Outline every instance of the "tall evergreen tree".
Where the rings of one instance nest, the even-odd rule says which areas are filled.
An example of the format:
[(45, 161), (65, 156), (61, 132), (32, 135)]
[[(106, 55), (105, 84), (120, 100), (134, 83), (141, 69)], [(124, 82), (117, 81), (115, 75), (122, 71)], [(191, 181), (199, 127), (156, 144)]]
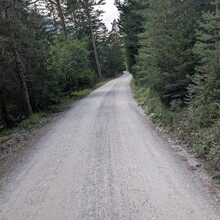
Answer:
[(143, 31), (143, 27), (144, 21), (142, 13), (143, 7), (143, 5), (147, 4), (148, 0), (147, 2), (134, 0), (124, 0), (126, 1), (115, 0), (115, 3), (120, 13), (119, 27), (124, 37), (125, 51), (125, 56), (127, 68), (130, 71), (132, 71), (132, 67), (135, 65), (136, 61), (136, 57), (138, 53), (138, 50), (140, 46), (138, 36)]
[(99, 37), (99, 41), (98, 48), (101, 59), (101, 64), (104, 78), (108, 78), (118, 76), (125, 69), (124, 60), (124, 56), (123, 41), (119, 31), (118, 23), (115, 19), (112, 24), (112, 28), (110, 32), (106, 30), (103, 35)]
[(21, 20), (18, 19), (20, 18), (16, 16), (16, 12), (18, 15), (20, 9), (20, 13), (25, 13), (22, 8), (22, 4), (17, 3), (14, 1), (9, 1), (4, 5), (5, 7), (5, 21), (7, 26), (8, 34), (7, 38), (8, 37), (11, 44), (11, 50), (13, 54), (16, 65), (19, 80), (20, 80), (21, 89), (23, 104), (23, 108), (25, 116), (28, 117), (32, 115), (32, 108), (30, 102), (29, 94), (25, 77), (26, 77), (27, 73), (26, 72), (27, 68), (25, 65), (24, 61), (23, 61), (18, 47), (18, 43), (16, 39), (16, 35), (15, 35), (18, 30), (17, 28), (21, 25)]
[[(28, 117), (32, 115), (32, 111), (35, 110), (37, 97), (39, 96), (37, 91), (42, 91), (44, 87), (42, 80), (40, 80), (43, 74), (45, 58), (48, 50), (48, 42), (46, 34), (46, 26), (44, 26), (44, 22), (42, 16), (38, 14), (34, 7), (30, 7), (30, 2), (24, 1), (5, 1), (0, 4), (0, 10), (1, 16), (0, 20), (1, 28), (0, 41), (1, 55), (0, 59), (1, 63), (0, 84), (1, 90), (1, 102), (3, 107), (1, 111), (1, 115), (4, 122), (11, 121), (11, 115), (14, 117), (23, 116)], [(41, 86), (37, 87), (38, 81), (41, 81)], [(17, 94), (16, 98), (13, 94)]]
[(187, 87), (191, 81), (189, 76), (193, 75), (195, 71), (195, 66), (198, 60), (198, 58), (191, 52), (196, 41), (195, 32), (197, 25), (197, 21), (201, 14), (199, 10), (202, 6), (201, 2), (197, 2), (190, 0), (182, 1), (162, 0), (157, 0), (150, 3), (145, 10), (145, 17), (146, 21), (145, 26), (145, 32), (140, 36), (141, 48), (139, 52), (138, 61), (136, 68), (138, 73), (138, 77), (150, 87), (157, 92), (163, 102), (168, 106), (172, 105), (172, 102), (178, 101), (179, 105), (184, 104), (184, 100), (187, 94)]
[(189, 90), (190, 106), (192, 117), (196, 114), (199, 121), (198, 125), (197, 123), (198, 128), (210, 125), (218, 121), (220, 117), (220, 22), (219, 1), (217, 0), (213, 4), (213, 9), (207, 12), (203, 12), (202, 18), (196, 33), (197, 37), (197, 42), (194, 48), (194, 52), (200, 59), (196, 69), (197, 71), (196, 75), (193, 78), (193, 84), (190, 85)]

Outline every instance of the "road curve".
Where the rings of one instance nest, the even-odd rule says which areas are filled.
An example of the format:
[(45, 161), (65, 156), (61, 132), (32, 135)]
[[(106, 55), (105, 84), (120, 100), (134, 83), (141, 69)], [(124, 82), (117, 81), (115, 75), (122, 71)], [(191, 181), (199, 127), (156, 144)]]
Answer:
[(25, 164), (17, 170), (9, 184), (0, 183), (3, 190), (0, 195), (0, 220), (28, 220), (32, 219), (41, 220), (109, 220), (201, 220), (220, 220), (219, 210), (212, 202), (210, 197), (198, 179), (176, 158), (174, 154), (164, 142), (147, 123), (145, 117), (133, 99), (130, 88), (131, 75), (127, 73), (117, 79), (113, 80), (96, 90), (89, 96), (79, 102), (59, 120), (53, 126), (50, 131), (39, 140), (33, 153), (26, 159)]

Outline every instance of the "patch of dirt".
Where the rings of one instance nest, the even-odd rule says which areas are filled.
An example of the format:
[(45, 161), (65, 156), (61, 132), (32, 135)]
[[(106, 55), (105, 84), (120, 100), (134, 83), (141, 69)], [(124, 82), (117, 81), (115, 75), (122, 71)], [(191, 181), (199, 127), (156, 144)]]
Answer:
[(22, 160), (28, 156), (30, 152), (34, 149), (35, 144), (39, 139), (44, 134), (50, 129), (52, 123), (53, 123), (59, 118), (62, 113), (57, 113), (50, 116), (45, 120), (35, 125), (30, 128), (24, 129), (15, 129), (11, 135), (0, 137), (0, 179), (3, 179), (8, 174), (15, 168), (17, 164), (21, 163)]

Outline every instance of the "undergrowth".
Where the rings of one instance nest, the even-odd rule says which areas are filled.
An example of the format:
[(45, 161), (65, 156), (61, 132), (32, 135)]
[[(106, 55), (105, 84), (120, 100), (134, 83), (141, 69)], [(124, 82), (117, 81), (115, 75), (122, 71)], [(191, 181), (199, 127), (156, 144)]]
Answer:
[(66, 110), (72, 106), (74, 102), (83, 98), (88, 95), (96, 88), (97, 88), (103, 84), (104, 83), (101, 83), (96, 85), (93, 89), (86, 89), (69, 93), (61, 101), (56, 104), (52, 105), (50, 105), (42, 112), (38, 112), (34, 113), (31, 117), (25, 119), (18, 123), (13, 127), (12, 128), (0, 131), (0, 137), (8, 136), (20, 129), (30, 129), (37, 125), (46, 124), (50, 119), (53, 114), (65, 111)]
[(134, 94), (136, 100), (143, 108), (147, 114), (151, 116), (152, 120), (161, 127), (164, 131), (172, 133), (176, 139), (182, 143), (186, 144), (188, 148), (196, 157), (204, 159), (206, 166), (212, 174), (214, 179), (220, 179), (220, 120), (216, 120), (216, 121), (210, 124), (205, 126), (201, 126), (199, 120), (203, 120), (198, 116), (198, 112), (196, 115), (194, 109), (188, 109), (187, 107), (182, 109), (175, 108), (175, 109), (165, 107), (156, 93), (149, 88), (145, 88), (135, 84), (134, 80), (132, 83), (132, 87)]

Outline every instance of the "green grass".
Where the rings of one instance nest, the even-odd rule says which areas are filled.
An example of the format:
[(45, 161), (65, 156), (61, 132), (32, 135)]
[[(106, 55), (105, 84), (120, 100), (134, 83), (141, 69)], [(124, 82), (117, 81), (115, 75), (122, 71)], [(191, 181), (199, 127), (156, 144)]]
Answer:
[(8, 136), (17, 131), (23, 129), (29, 129), (35, 126), (36, 125), (40, 124), (44, 124), (44, 123), (48, 122), (49, 118), (49, 114), (45, 112), (41, 112), (39, 113), (35, 113), (30, 117), (26, 119), (23, 120), (19, 123), (13, 127), (9, 129), (3, 130), (0, 133), (0, 137)]
[(91, 89), (84, 89), (84, 90), (72, 92), (72, 93), (66, 95), (62, 100), (62, 101), (54, 105), (49, 106), (46, 111), (46, 112), (51, 113), (57, 113), (62, 112), (71, 107), (75, 101), (79, 100), (85, 97), (90, 94), (93, 90)]
[(66, 95), (59, 103), (52, 105), (48, 106), (48, 108), (43, 111), (38, 113), (34, 113), (31, 117), (28, 118), (23, 120), (12, 128), (5, 130), (1, 130), (0, 133), (0, 137), (4, 137), (10, 135), (18, 130), (25, 129), (30, 129), (37, 125), (46, 124), (50, 119), (53, 115), (53, 114), (62, 112), (68, 109), (73, 105), (75, 101), (82, 99), (88, 95), (93, 91), (107, 82), (105, 81), (106, 82), (102, 82), (95, 85), (94, 88), (79, 90), (81, 91), (75, 91)]
[(158, 95), (153, 91), (149, 88), (137, 87), (139, 86), (135, 85), (134, 81), (132, 81), (132, 88), (134, 95), (134, 96), (137, 101), (142, 107), (145, 111), (146, 113), (150, 115), (153, 121), (157, 123), (161, 127), (167, 130), (170, 126), (172, 122), (173, 118), (171, 114), (165, 107), (161, 101)]
[(93, 90), (94, 89), (85, 89), (80, 91), (76, 91), (72, 93), (71, 92), (71, 96), (76, 98), (77, 99), (81, 99), (85, 97), (90, 94)]
[(43, 123), (48, 121), (48, 118), (49, 114), (45, 112), (41, 112), (39, 113), (35, 113), (30, 117), (26, 119), (25, 119), (18, 124), (17, 127), (18, 129), (21, 128), (25, 129), (33, 127), (35, 125), (40, 124), (38, 123)]
[(0, 137), (8, 136), (12, 134), (13, 130), (11, 129), (6, 129), (8, 130), (4, 130), (0, 131)]

